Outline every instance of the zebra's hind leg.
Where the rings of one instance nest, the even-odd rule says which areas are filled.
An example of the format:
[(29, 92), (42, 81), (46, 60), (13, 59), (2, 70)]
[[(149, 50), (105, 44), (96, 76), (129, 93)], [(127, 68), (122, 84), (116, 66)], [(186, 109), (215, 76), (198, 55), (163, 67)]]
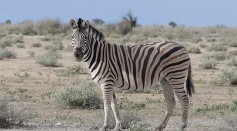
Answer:
[(117, 104), (115, 93), (113, 93), (112, 101), (111, 102), (111, 106), (115, 117), (116, 123), (116, 127), (115, 125), (114, 131), (118, 131), (122, 130), (121, 123), (121, 119)]
[(174, 97), (173, 90), (170, 84), (167, 80), (163, 79), (160, 81), (162, 88), (162, 89), (166, 103), (167, 107), (167, 112), (166, 110), (165, 116), (161, 123), (156, 129), (156, 131), (160, 131), (165, 128), (167, 124), (173, 110), (175, 106), (175, 102), (176, 104)]

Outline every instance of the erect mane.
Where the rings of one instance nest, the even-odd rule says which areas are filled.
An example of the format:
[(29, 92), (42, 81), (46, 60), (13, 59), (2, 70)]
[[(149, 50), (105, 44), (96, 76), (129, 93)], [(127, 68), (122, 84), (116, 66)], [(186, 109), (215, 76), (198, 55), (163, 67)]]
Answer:
[(104, 34), (103, 33), (99, 31), (91, 25), (89, 25), (89, 29), (88, 32), (92, 37), (93, 35), (93, 38), (97, 39), (99, 41), (103, 41), (104, 39)]

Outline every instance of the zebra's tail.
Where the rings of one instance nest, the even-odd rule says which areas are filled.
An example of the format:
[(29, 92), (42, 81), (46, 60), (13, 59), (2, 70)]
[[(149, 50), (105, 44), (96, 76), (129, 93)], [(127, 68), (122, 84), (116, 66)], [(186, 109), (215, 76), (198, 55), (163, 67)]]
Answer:
[(188, 70), (187, 82), (186, 80), (186, 87), (187, 93), (191, 98), (192, 94), (196, 93), (195, 92), (193, 81), (192, 76), (191, 63)]

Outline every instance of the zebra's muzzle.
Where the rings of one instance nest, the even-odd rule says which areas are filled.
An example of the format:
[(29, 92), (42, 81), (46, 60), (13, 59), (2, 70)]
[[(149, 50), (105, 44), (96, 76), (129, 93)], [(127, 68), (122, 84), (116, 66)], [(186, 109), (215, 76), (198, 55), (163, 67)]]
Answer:
[(83, 59), (83, 55), (82, 48), (80, 47), (78, 48), (76, 48), (74, 52), (74, 56), (78, 62), (82, 61)]

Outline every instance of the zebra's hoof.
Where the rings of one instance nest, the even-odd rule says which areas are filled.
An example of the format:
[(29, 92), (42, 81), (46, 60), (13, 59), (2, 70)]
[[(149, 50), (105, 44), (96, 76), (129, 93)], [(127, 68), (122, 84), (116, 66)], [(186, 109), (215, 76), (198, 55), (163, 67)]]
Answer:
[(100, 131), (108, 131), (110, 128), (108, 125), (106, 126), (102, 126), (104, 127), (100, 128)]

